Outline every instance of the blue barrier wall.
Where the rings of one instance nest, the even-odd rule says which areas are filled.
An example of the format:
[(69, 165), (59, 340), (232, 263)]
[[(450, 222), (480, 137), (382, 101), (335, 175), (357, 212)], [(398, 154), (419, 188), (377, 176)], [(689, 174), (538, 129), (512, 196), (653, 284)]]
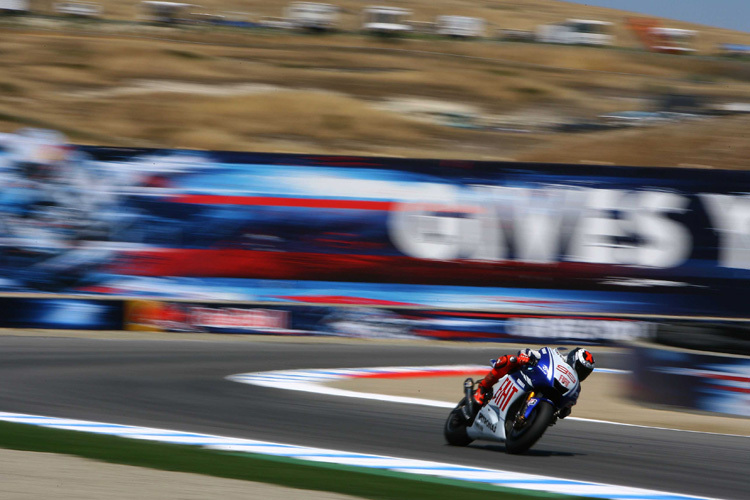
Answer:
[(640, 401), (661, 405), (671, 405), (706, 411), (750, 417), (750, 357), (732, 356), (646, 346), (639, 346), (633, 350), (633, 396)]
[(750, 173), (731, 171), (427, 160), (215, 152), (144, 150), (84, 147), (23, 159), (9, 149), (0, 155), (0, 291), (245, 302), (327, 304), (475, 310), (518, 314), (589, 315), (622, 315), (747, 318), (744, 296), (750, 274), (750, 185)]
[(123, 326), (125, 306), (123, 300), (95, 300), (80, 298), (56, 298), (0, 297), (0, 328), (49, 329), (104, 330), (120, 330)]

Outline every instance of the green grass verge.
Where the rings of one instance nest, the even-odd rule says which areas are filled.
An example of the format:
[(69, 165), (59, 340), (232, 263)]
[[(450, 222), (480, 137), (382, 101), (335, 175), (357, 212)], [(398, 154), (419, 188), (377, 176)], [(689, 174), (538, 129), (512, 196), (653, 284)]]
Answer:
[(23, 424), (0, 422), (0, 448), (28, 451), (66, 454), (113, 463), (145, 467), (163, 470), (202, 474), (219, 477), (267, 483), (302, 489), (336, 492), (369, 499), (416, 500), (475, 500), (486, 500), (489, 490), (497, 500), (545, 498), (570, 499), (574, 497), (502, 488), (488, 485), (399, 473), (388, 471), (327, 464), (319, 464), (296, 459), (253, 454), (219, 452), (192, 446), (168, 444), (74, 431), (52, 429)]

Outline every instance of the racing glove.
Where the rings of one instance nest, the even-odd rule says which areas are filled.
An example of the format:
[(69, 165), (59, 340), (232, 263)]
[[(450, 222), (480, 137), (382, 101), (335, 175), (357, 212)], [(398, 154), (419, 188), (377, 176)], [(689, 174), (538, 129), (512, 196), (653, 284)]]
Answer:
[(519, 363), (522, 364), (534, 363), (538, 361), (541, 357), (541, 355), (539, 351), (527, 348), (522, 350), (518, 352), (517, 357)]

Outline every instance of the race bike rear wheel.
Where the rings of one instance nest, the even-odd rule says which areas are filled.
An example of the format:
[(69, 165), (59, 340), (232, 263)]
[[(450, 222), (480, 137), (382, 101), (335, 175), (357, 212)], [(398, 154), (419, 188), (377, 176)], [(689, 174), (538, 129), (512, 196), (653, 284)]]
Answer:
[(508, 454), (517, 454), (524, 453), (534, 445), (541, 437), (554, 417), (554, 409), (553, 405), (546, 401), (540, 400), (528, 418), (524, 422), (520, 417), (526, 406), (526, 398), (519, 398), (519, 400), (513, 405), (508, 413), (507, 419), (505, 423), (506, 438), (505, 447)]
[(466, 446), (474, 440), (468, 437), (466, 429), (466, 421), (462, 409), (466, 404), (466, 398), (463, 398), (453, 410), (452, 410), (447, 419), (444, 428), (444, 435), (448, 444), (455, 446)]

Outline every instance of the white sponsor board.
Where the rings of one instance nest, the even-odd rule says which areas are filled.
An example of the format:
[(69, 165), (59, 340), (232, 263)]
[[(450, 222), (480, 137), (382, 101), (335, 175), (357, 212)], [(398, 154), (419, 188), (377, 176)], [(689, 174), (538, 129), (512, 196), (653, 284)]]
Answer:
[(603, 340), (619, 342), (646, 339), (652, 337), (655, 331), (655, 324), (647, 322), (635, 321), (541, 318), (510, 318), (507, 323), (506, 331), (512, 336), (522, 338), (548, 338), (592, 341)]

